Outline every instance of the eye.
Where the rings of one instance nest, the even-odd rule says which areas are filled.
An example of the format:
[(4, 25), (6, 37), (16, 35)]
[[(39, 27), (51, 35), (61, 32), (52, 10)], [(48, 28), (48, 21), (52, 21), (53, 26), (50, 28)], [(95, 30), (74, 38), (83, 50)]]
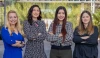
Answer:
[(14, 18), (17, 18), (15, 15)]
[(86, 16), (86, 18), (89, 18), (89, 16)]
[(61, 14), (61, 12), (58, 12), (58, 14)]
[(63, 11), (62, 14), (65, 14)]
[(38, 12), (40, 11), (38, 10), (37, 10)]
[(86, 18), (84, 16), (81, 18)]

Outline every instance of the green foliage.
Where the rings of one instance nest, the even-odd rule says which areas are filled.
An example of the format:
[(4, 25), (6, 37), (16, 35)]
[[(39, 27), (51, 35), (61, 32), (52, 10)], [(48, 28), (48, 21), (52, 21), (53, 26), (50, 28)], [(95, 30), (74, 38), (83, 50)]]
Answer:
[(94, 22), (95, 25), (98, 26), (99, 32), (99, 39), (100, 37), (100, 9), (96, 10), (96, 13), (93, 14)]
[[(68, 15), (68, 21), (72, 22), (73, 24), (74, 29), (77, 25), (77, 22), (79, 18), (81, 11), (81, 4), (75, 4), (77, 3), (74, 4), (70, 3), (66, 3), (60, 2), (62, 3), (55, 2), (49, 3), (45, 3), (33, 2), (35, 3), (29, 2), (17, 2), (15, 3), (11, 3), (13, 4), (6, 7), (6, 12), (8, 12), (10, 10), (15, 10), (17, 12), (18, 16), (21, 21), (22, 22), (27, 19), (27, 13), (30, 7), (35, 4), (39, 5), (41, 9), (42, 13), (42, 19), (54, 19), (55, 13), (55, 11), (58, 6), (62, 6), (66, 7)], [(84, 8), (88, 10), (90, 10), (90, 4), (84, 4)]]

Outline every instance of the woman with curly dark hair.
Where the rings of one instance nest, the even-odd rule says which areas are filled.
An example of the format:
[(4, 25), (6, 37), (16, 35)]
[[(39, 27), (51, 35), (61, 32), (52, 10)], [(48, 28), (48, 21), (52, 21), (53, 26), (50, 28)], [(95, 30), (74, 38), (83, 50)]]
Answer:
[(43, 42), (46, 37), (46, 29), (44, 21), (41, 20), (42, 16), (41, 18), (41, 10), (39, 6), (38, 5), (34, 5), (32, 6), (31, 6), (28, 12), (28, 14), (27, 19), (29, 20), (24, 21), (23, 27), (24, 29), (24, 31), (26, 35), (26, 37), (28, 41), (26, 43), (26, 47), (25, 51), (24, 58), (47, 58), (45, 53), (44, 50), (44, 43)]

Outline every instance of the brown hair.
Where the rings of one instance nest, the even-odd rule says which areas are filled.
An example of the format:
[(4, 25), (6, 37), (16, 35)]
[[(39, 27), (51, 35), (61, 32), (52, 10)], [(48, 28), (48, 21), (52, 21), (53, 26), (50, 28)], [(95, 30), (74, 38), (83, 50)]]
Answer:
[[(84, 10), (81, 14), (79, 23), (78, 28), (78, 33), (81, 35), (83, 35), (86, 31), (90, 36), (94, 31), (92, 19), (92, 17), (90, 12), (86, 10)], [(87, 28), (85, 30), (84, 23), (82, 21), (82, 17), (84, 13), (87, 13), (90, 17), (90, 22), (88, 24)]]
[(63, 21), (61, 32), (63, 36), (63, 42), (65, 40), (65, 36), (67, 33), (65, 28), (66, 26), (67, 14), (66, 8), (62, 6), (60, 6), (56, 9), (54, 21), (52, 22), (54, 22), (53, 25), (53, 32), (55, 35), (56, 31), (56, 27), (59, 23), (59, 18), (58, 20), (57, 15), (59, 11), (60, 10), (62, 10), (60, 9), (64, 10), (65, 14), (65, 17)]

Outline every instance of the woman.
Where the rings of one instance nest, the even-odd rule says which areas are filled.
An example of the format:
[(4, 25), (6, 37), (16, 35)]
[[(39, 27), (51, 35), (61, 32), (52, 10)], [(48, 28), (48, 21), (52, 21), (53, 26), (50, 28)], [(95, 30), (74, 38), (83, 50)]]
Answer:
[(1, 33), (1, 34), (3, 40), (4, 46), (5, 50), (4, 48), (4, 53), (3, 58), (22, 58), (22, 48), (24, 45), (24, 39), (22, 35), (23, 33), (21, 28), (20, 21), (19, 20), (16, 12), (12, 10), (10, 10), (7, 15), (7, 22), (6, 26), (2, 28)]
[(28, 14), (27, 19), (29, 20), (24, 21), (24, 31), (26, 35), (28, 42), (27, 40), (26, 47), (24, 57), (25, 58), (46, 58), (46, 55), (44, 51), (44, 43), (43, 42), (46, 37), (46, 29), (45, 24), (41, 19), (41, 10), (39, 6), (38, 5), (35, 5), (31, 6), (28, 12)]
[(73, 40), (75, 44), (74, 53), (73, 54), (73, 58), (98, 58), (98, 51), (97, 47), (98, 43), (98, 28), (97, 27), (93, 25), (91, 13), (88, 11), (83, 11), (81, 14), (79, 24), (76, 28), (74, 32), (74, 36)]
[(48, 31), (48, 39), (47, 40), (51, 42), (51, 49), (50, 54), (50, 58), (72, 58), (72, 54), (71, 47), (73, 35), (72, 23), (71, 23), (65, 20), (67, 20), (67, 12), (65, 7), (61, 6), (59, 6), (56, 10), (55, 16), (54, 20), (51, 24)]

